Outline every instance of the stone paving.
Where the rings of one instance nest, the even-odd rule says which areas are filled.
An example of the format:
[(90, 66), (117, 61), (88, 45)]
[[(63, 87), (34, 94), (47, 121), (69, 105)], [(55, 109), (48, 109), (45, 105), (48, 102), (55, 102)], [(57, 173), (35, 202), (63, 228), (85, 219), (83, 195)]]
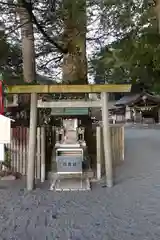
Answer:
[(91, 192), (67, 192), (57, 193), (49, 191), (49, 186), (48, 182), (42, 185), (37, 186), (36, 190), (30, 193), (25, 190), (23, 181), (7, 182), (1, 180), (0, 185), (0, 240), (7, 240), (11, 239), (18, 240), (57, 240), (146, 240), (160, 240), (160, 131), (153, 129), (126, 129), (126, 142), (125, 146), (126, 156), (124, 165), (118, 168), (115, 173), (116, 179), (116, 185), (111, 189), (107, 189), (102, 182), (98, 184), (94, 184)]

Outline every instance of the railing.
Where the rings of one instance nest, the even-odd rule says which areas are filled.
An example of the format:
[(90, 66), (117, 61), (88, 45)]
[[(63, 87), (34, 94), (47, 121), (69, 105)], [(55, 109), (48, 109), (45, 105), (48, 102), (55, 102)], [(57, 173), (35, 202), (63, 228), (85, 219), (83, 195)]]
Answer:
[[(11, 144), (7, 144), (8, 152), (7, 156), (11, 166), (13, 170), (22, 174), (23, 175), (27, 175), (27, 165), (28, 145), (29, 127), (15, 127), (11, 129), (12, 139)], [(35, 163), (35, 179), (42, 179), (42, 173), (45, 167), (45, 164), (48, 165), (47, 160), (48, 156), (47, 153), (51, 156), (52, 151), (47, 150), (47, 148), (45, 152), (44, 144), (46, 138), (48, 141), (54, 137), (50, 136), (54, 129), (48, 131), (43, 128), (37, 127), (37, 147)], [(110, 125), (111, 149), (112, 161), (113, 167), (115, 167), (123, 162), (124, 158), (124, 125)], [(96, 163), (97, 169), (97, 178), (101, 179), (101, 177), (105, 172), (104, 149), (103, 139), (102, 134), (102, 127), (97, 127), (96, 135), (94, 138), (94, 140), (96, 136), (97, 148), (97, 159)], [(45, 160), (45, 154), (46, 152), (46, 163)], [(49, 145), (53, 145), (52, 141)]]
[[(114, 168), (121, 164), (124, 160), (124, 127), (125, 126), (116, 124), (117, 125), (112, 124), (114, 125), (110, 125), (110, 129), (111, 147), (112, 165), (113, 169)], [(98, 126), (96, 130), (96, 137), (97, 147), (96, 145), (97, 153), (97, 162), (96, 167), (97, 173), (97, 177), (99, 180), (104, 173), (105, 175), (105, 168), (104, 153), (104, 149), (105, 147), (103, 142), (103, 138), (102, 134), (103, 134), (102, 130), (102, 126)]]
[(124, 126), (122, 125), (117, 125), (119, 124), (110, 126), (111, 142), (111, 150), (113, 162), (113, 168), (115, 165), (115, 167), (120, 164), (121, 164), (124, 159)]
[[(27, 173), (27, 162), (28, 148), (28, 144), (29, 128), (25, 127), (16, 127), (11, 129), (11, 134), (12, 138), (11, 143), (6, 146), (8, 150), (7, 158), (9, 158), (7, 160), (10, 164), (11, 168), (16, 172), (18, 172), (22, 174), (22, 175), (26, 175)], [(45, 152), (44, 147), (44, 128), (39, 128), (38, 126), (37, 131), (37, 149), (35, 163), (35, 176), (36, 180), (41, 178), (42, 168), (42, 164), (44, 161), (45, 155), (44, 157)]]

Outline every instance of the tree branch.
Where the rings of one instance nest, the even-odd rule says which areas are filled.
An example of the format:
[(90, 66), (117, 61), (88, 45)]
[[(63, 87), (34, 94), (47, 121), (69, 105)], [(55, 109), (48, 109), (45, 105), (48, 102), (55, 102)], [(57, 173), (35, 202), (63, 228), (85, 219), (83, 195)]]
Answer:
[(58, 57), (54, 57), (50, 59), (45, 63), (40, 66), (40, 68), (48, 67), (46, 66), (52, 62), (52, 61), (56, 61), (54, 62), (57, 63), (61, 61), (63, 57), (63, 55), (62, 55)]
[(33, 13), (32, 8), (32, 3), (30, 2), (25, 1), (27, 0), (21, 0), (21, 2), (22, 4), (7, 3), (5, 3), (1, 1), (0, 0), (0, 4), (6, 5), (14, 7), (24, 7), (27, 11), (30, 17), (30, 18), (36, 26), (40, 33), (44, 36), (47, 41), (56, 47), (59, 51), (60, 52), (64, 54), (67, 54), (68, 53), (68, 49), (63, 47), (63, 46), (52, 39), (45, 31), (41, 25), (41, 24), (38, 23), (37, 19)]
[(27, 11), (31, 19), (36, 26), (37, 28), (42, 34), (46, 39), (46, 40), (52, 44), (62, 53), (66, 54), (68, 53), (68, 49), (64, 48), (59, 44), (51, 38), (50, 37), (45, 31), (43, 28), (38, 22), (35, 16), (32, 11), (32, 4), (25, 1), (26, 0), (21, 0), (22, 4), (22, 8), (23, 6)]

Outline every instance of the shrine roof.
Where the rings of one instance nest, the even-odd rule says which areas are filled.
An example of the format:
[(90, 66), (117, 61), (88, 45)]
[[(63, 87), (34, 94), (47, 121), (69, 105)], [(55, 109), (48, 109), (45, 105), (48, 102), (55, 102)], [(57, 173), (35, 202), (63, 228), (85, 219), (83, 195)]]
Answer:
[(115, 106), (123, 105), (127, 105), (131, 103), (136, 101), (141, 95), (142, 94), (134, 94), (130, 95), (124, 96), (115, 103)]
[(130, 94), (126, 96), (123, 97), (115, 103), (115, 106), (126, 105), (130, 105), (134, 104), (138, 102), (145, 96), (147, 100), (148, 100), (152, 101), (156, 103), (160, 103), (160, 96), (153, 95), (152, 93), (143, 92), (143, 93), (134, 94)]

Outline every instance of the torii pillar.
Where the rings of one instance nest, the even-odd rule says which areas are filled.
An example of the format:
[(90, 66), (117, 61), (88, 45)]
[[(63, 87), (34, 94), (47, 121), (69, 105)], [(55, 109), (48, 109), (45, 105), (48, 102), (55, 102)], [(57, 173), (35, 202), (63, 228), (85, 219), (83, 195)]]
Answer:
[(105, 166), (106, 180), (106, 186), (108, 187), (112, 187), (113, 185), (113, 172), (112, 165), (111, 148), (111, 144), (110, 129), (109, 124), (108, 101), (108, 93), (104, 92), (101, 93), (102, 111), (102, 117), (103, 131), (103, 135), (104, 153)]

